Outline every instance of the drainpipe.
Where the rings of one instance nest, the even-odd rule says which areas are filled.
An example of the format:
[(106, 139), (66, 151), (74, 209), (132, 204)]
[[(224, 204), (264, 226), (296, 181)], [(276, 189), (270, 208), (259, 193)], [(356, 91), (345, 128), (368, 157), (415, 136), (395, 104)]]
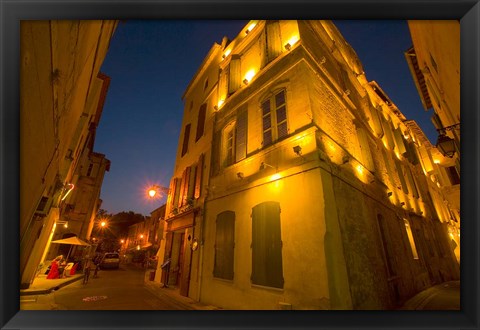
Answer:
[[(209, 187), (209, 183), (212, 173), (213, 148), (210, 148), (210, 156), (209, 169), (207, 178), (206, 183), (206, 190), (204, 198), (202, 214), (202, 220), (200, 236), (199, 263), (199, 280), (197, 296), (200, 302), (203, 274), (203, 265), (204, 243), (205, 238), (204, 234), (206, 218), (206, 208), (207, 202), (209, 195), (210, 190)], [(212, 129), (212, 142), (215, 137), (215, 133), (214, 135), (217, 119), (217, 114), (215, 111), (214, 115)]]

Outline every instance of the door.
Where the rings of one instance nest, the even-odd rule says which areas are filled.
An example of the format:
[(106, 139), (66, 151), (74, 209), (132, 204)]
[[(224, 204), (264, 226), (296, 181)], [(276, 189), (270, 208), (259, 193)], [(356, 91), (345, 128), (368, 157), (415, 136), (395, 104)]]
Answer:
[(187, 235), (187, 240), (182, 240), (182, 244), (181, 270), (181, 274), (179, 274), (180, 284), (180, 294), (184, 296), (188, 296), (191, 267), (192, 251), (190, 245), (193, 239), (193, 228), (189, 227), (191, 228), (186, 229), (185, 234), (183, 234), (183, 238)]

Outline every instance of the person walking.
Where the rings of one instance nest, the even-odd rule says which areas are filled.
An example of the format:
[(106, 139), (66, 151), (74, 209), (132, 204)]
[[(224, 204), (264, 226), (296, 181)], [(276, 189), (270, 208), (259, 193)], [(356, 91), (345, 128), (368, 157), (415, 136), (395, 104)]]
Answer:
[(84, 269), (84, 273), (83, 284), (87, 284), (88, 282), (89, 277), (91, 268), (92, 261), (91, 260), (89, 257), (87, 257), (85, 262)]

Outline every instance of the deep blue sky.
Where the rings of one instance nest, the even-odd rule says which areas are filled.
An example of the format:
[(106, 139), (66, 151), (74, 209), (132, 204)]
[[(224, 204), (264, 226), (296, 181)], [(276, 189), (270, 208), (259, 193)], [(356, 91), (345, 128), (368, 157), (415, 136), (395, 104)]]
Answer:
[[(122, 21), (116, 29), (101, 71), (111, 77), (111, 81), (96, 138), (94, 150), (104, 154), (112, 162), (110, 171), (106, 172), (101, 192), (102, 208), (113, 214), (123, 211), (132, 211), (146, 215), (165, 202), (165, 198), (152, 201), (146, 197), (145, 190), (152, 184), (159, 184), (168, 187), (173, 171), (182, 118), (183, 104), (181, 98), (188, 84), (214, 42), (220, 43), (224, 35), (233, 39), (248, 21), (154, 21)], [(406, 21), (376, 21), (335, 21), (340, 31), (356, 51), (363, 65), (368, 80), (376, 80), (382, 88), (408, 119), (415, 119), (433, 143), (437, 133), (429, 120), (430, 114), (423, 109), (403, 54), (412, 44)]]

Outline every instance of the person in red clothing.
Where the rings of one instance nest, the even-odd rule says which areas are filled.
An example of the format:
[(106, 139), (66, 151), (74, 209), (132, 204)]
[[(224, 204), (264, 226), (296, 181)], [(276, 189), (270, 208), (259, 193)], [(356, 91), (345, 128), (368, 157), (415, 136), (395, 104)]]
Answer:
[(61, 259), (61, 257), (59, 256), (54, 259), (51, 264), (50, 270), (47, 276), (47, 279), (55, 279), (59, 278), (59, 262)]

